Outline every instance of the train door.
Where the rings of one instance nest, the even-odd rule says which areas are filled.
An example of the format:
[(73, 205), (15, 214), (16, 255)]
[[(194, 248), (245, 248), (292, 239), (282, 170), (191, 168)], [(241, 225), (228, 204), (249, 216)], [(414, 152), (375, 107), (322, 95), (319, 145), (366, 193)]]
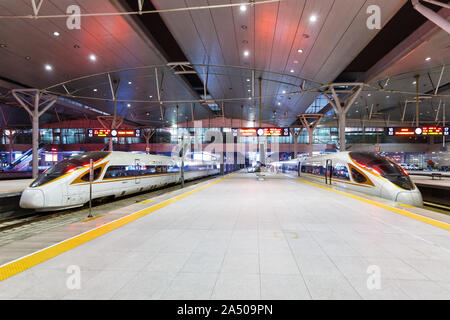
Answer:
[(332, 172), (333, 170), (332, 161), (331, 159), (327, 159), (326, 161), (325, 176), (325, 184), (330, 184), (331, 186), (332, 178)]
[(140, 180), (141, 180), (140, 176), (141, 170), (140, 160), (139, 159), (135, 159), (134, 165), (135, 173), (135, 184), (140, 184)]

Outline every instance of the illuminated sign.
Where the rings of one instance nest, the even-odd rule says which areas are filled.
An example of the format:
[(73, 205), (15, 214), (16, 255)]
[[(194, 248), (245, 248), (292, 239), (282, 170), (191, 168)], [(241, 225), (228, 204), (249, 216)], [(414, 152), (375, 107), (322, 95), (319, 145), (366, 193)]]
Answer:
[(141, 130), (139, 129), (88, 129), (87, 131), (87, 135), (89, 138), (98, 137), (140, 137), (141, 135)]
[(425, 126), (427, 127), (392, 127), (386, 128), (386, 134), (389, 136), (416, 136), (439, 135), (449, 135), (449, 127)]
[(240, 136), (256, 136), (257, 129), (255, 128), (242, 128), (238, 130), (240, 131), (239, 132)]
[(290, 135), (289, 128), (279, 128), (273, 127), (275, 128), (247, 128), (233, 129), (233, 136), (235, 132), (234, 130), (238, 131), (240, 136), (288, 136)]
[(443, 127), (423, 127), (422, 130), (422, 135), (442, 135), (443, 133)]

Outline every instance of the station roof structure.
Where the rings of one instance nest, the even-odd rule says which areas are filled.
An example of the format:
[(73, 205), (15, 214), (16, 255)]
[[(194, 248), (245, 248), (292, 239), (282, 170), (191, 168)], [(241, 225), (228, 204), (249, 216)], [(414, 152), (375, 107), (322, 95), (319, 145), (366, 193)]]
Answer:
[[(119, 80), (116, 103), (118, 114), (134, 125), (160, 127), (198, 119), (223, 117), (258, 121), (260, 102), (262, 109), (261, 121), (279, 126), (291, 126), (331, 84), (337, 82), (361, 82), (366, 83), (348, 115), (357, 118), (367, 114), (370, 108), (395, 120), (406, 119), (412, 121), (416, 110), (408, 107), (404, 116), (403, 111), (406, 102), (415, 104), (417, 74), (419, 86), (421, 121), (435, 121), (439, 105), (450, 104), (450, 38), (447, 32), (417, 12), (409, 0), (374, 0), (369, 4), (380, 7), (380, 28), (368, 29), (369, 3), (365, 0), (266, 0), (254, 1), (232, 0), (97, 0), (42, 0), (5, 0), (0, 3), (0, 105), (7, 114), (9, 124), (29, 125), (25, 111), (18, 106), (10, 93), (11, 88), (37, 88), (60, 97), (55, 106), (48, 110), (41, 121), (52, 122), (62, 119), (92, 118), (113, 113), (112, 84)], [(67, 8), (72, 5), (79, 6), (82, 12), (80, 29), (69, 30), (67, 26)], [(422, 3), (448, 21), (450, 9), (424, 2)], [(39, 4), (38, 19), (33, 18), (33, 3)], [(123, 14), (138, 11), (141, 3), (143, 14)], [(0, 120), (3, 126), (6, 120), (4, 115)]]

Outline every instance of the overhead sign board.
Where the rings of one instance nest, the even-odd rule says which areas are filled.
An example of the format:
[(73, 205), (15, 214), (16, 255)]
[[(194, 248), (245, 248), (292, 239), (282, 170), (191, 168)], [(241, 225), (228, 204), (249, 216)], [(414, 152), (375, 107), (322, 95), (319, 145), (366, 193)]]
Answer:
[(290, 133), (289, 128), (281, 128), (274, 127), (270, 128), (245, 128), (233, 129), (233, 135), (235, 135), (235, 133), (239, 132), (239, 136), (290, 136)]
[(87, 129), (87, 135), (89, 138), (98, 137), (140, 137), (141, 135), (141, 129)]
[(421, 127), (390, 127), (386, 128), (386, 135), (391, 136), (428, 136), (435, 135), (440, 136), (445, 135), (449, 135), (449, 127), (427, 126)]

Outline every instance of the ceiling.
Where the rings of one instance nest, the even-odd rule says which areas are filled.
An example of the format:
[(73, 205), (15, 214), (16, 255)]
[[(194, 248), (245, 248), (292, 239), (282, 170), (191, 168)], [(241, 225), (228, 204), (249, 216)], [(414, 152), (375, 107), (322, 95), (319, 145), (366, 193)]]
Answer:
[[(160, 13), (162, 20), (189, 62), (196, 65), (195, 69), (211, 97), (220, 107), (222, 99), (228, 99), (224, 104), (224, 114), (228, 117), (258, 120), (259, 94), (259, 77), (261, 77), (262, 121), (282, 126), (290, 125), (298, 114), (304, 112), (317, 96), (317, 92), (309, 93), (289, 94), (300, 90), (302, 79), (307, 79), (306, 88), (315, 91), (320, 85), (333, 82), (380, 31), (366, 28), (367, 5), (380, 5), (383, 27), (407, 1), (403, 0), (285, 0), (279, 2), (249, 6), (244, 13), (239, 6), (232, 7)], [(83, 17), (80, 30), (67, 30), (65, 19), (0, 19), (0, 43), (7, 46), (0, 49), (0, 77), (27, 87), (46, 88), (68, 80), (94, 74), (98, 75), (69, 82), (66, 87), (70, 94), (84, 97), (74, 99), (90, 107), (109, 113), (113, 112), (108, 70), (112, 79), (120, 80), (117, 108), (120, 115), (139, 124), (161, 126), (191, 120), (191, 102), (200, 99), (198, 92), (183, 78), (165, 65), (169, 62), (167, 56), (136, 17), (125, 16)], [(436, 84), (443, 64), (449, 64), (449, 36), (443, 31), (436, 30), (408, 53), (379, 68), (368, 80), (373, 86), (391, 77), (388, 89), (414, 91), (411, 78), (418, 72), (422, 75), (420, 79), (421, 92), (432, 90), (427, 72)], [(44, 0), (39, 15), (64, 13), (69, 5), (78, 4), (83, 13), (114, 12), (126, 11), (122, 0)], [(240, 3), (240, 0), (151, 0), (146, 0), (143, 7), (152, 5), (157, 9), (167, 9)], [(386, 93), (373, 91), (369, 98), (365, 91), (358, 100), (361, 111), (352, 113), (357, 117), (367, 105), (380, 104), (379, 109), (391, 108), (393, 117), (405, 95), (390, 93), (391, 102), (386, 102)], [(5, 0), (0, 3), (0, 15), (24, 15), (33, 12), (29, 0)], [(196, 103), (193, 111), (196, 120), (216, 116), (207, 106)], [(161, 115), (153, 66), (158, 66), (158, 75), (163, 111)], [(65, 89), (61, 86), (51, 89), (61, 95), (68, 95)], [(444, 72), (442, 84), (449, 82), (450, 72)], [(254, 100), (252, 81), (251, 69), (255, 69)], [(88, 59), (92, 53), (97, 57), (95, 62)], [(51, 71), (44, 70), (47, 63), (53, 67)], [(431, 61), (424, 62), (424, 56), (431, 56)], [(313, 14), (318, 20), (309, 21)], [(56, 31), (61, 34), (57, 37), (52, 34)]]

